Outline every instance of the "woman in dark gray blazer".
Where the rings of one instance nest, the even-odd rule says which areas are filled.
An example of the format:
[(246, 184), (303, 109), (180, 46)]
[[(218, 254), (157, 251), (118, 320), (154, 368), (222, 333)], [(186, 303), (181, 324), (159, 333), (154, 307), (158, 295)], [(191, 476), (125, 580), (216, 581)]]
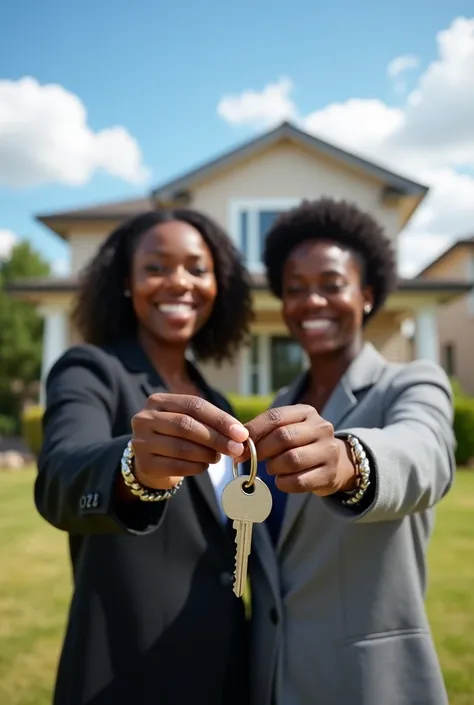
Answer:
[(204, 380), (186, 354), (191, 349), (197, 359), (220, 361), (233, 356), (247, 332), (251, 314), (250, 288), (246, 272), (230, 240), (211, 219), (188, 209), (165, 213), (148, 212), (120, 226), (103, 243), (82, 277), (75, 319), (86, 344), (71, 347), (56, 363), (48, 376), (43, 445), (35, 489), (36, 506), (44, 519), (68, 534), (75, 583), (55, 690), (54, 705), (247, 705), (248, 665), (247, 625), (243, 605), (232, 593), (235, 540), (220, 506), (220, 491), (232, 475), (231, 457), (241, 456), (248, 433), (232, 416), (229, 403)]

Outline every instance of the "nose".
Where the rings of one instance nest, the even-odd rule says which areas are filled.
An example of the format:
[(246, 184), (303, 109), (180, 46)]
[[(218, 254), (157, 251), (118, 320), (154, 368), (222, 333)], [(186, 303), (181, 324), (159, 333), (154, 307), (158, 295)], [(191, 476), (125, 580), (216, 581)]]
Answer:
[(325, 308), (328, 304), (327, 298), (317, 291), (312, 290), (308, 295), (305, 303), (308, 308), (315, 309)]
[(184, 267), (181, 266), (174, 269), (166, 278), (166, 286), (175, 291), (177, 290), (179, 291), (188, 290), (192, 287), (191, 279), (188, 273)]

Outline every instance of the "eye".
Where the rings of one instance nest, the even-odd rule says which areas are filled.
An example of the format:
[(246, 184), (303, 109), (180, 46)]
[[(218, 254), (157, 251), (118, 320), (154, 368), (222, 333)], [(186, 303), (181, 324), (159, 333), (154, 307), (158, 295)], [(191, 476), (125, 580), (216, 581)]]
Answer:
[(189, 271), (194, 276), (200, 277), (205, 275), (208, 273), (208, 269), (203, 265), (196, 265), (192, 267), (191, 267)]
[(164, 265), (157, 263), (150, 263), (145, 266), (145, 271), (151, 274), (156, 275), (163, 275), (166, 273), (166, 269)]

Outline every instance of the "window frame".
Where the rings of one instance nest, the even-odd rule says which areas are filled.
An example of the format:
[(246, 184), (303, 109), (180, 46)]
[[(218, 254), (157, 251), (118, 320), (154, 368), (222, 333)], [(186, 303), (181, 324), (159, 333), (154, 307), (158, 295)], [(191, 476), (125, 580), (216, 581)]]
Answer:
[[(252, 273), (262, 273), (264, 268), (259, 251), (260, 239), (258, 218), (261, 211), (285, 211), (299, 205), (302, 199), (301, 197), (287, 197), (285, 198), (258, 198), (232, 199), (229, 203), (229, 231), (233, 241), (242, 254), (248, 270)], [(240, 225), (241, 215), (245, 211), (247, 215), (247, 252), (243, 251), (242, 235)]]

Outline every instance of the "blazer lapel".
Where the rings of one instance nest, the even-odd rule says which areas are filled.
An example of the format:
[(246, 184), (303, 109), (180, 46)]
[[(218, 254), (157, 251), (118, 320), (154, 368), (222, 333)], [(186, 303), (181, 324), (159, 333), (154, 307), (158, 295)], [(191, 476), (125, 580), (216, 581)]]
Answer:
[[(134, 374), (138, 386), (144, 393), (147, 398), (155, 393), (167, 393), (169, 390), (160, 376), (149, 360), (144, 351), (138, 342), (131, 340), (122, 342), (118, 349), (118, 354), (127, 368)], [(188, 480), (195, 483), (211, 512), (221, 527), (223, 526), (221, 517), (214, 489), (208, 473), (206, 472)], [(190, 363), (190, 373), (211, 402), (218, 404), (211, 389), (206, 384), (204, 380)]]
[[(344, 420), (357, 404), (357, 393), (370, 386), (378, 379), (385, 364), (385, 360), (370, 343), (366, 343), (360, 353), (347, 370), (334, 390), (321, 412), (321, 416), (330, 422), (336, 430), (340, 429)], [(281, 551), (302, 510), (311, 497), (310, 493), (288, 495), (285, 512), (277, 545), (277, 552)], [(305, 373), (281, 395), (276, 398), (272, 406), (283, 406), (295, 403), (307, 378)]]

